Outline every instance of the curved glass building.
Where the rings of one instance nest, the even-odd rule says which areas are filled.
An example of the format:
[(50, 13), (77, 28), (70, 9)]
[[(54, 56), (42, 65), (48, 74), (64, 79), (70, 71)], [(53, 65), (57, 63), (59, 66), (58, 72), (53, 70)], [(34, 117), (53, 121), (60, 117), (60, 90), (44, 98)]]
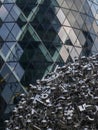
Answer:
[(75, 57), (79, 57), (83, 55), (88, 56), (97, 52), (98, 50), (98, 4), (97, 0), (0, 0), (0, 105), (0, 113), (9, 113), (13, 106), (13, 100), (18, 94), (22, 92), (26, 92), (24, 88), (28, 86), (29, 83), (35, 83), (36, 79), (42, 78), (44, 76), (49, 72), (50, 72), (55, 68), (57, 64), (61, 66), (67, 62), (73, 61)]

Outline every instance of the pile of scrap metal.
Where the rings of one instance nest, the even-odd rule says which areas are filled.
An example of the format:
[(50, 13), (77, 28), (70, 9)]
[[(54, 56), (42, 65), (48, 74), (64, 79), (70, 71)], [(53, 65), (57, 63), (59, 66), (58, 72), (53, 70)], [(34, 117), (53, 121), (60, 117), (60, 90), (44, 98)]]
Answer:
[(41, 80), (37, 80), (37, 82), (35, 86), (31, 84), (30, 83), (28, 94), (29, 95), (21, 94), (21, 99), (18, 105), (14, 108), (12, 116), (10, 120), (6, 120), (6, 130), (98, 130), (98, 54), (88, 57), (83, 56), (80, 58), (75, 58), (75, 61), (72, 63), (66, 63), (65, 66), (61, 67), (57, 66), (54, 72), (49, 73), (48, 75)]

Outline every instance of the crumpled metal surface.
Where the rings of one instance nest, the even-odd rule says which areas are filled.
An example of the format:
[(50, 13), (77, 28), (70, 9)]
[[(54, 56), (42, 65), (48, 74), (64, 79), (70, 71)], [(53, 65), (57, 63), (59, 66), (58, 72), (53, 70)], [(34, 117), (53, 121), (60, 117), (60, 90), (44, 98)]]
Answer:
[(98, 54), (88, 57), (83, 56), (80, 58), (75, 58), (75, 62), (73, 63), (68, 63), (64, 65), (66, 66), (61, 67), (57, 66), (54, 72), (49, 73), (48, 75), (41, 80), (37, 80), (37, 82), (35, 86), (31, 84), (30, 83), (28, 95), (22, 94), (21, 95), (21, 99), (18, 105), (14, 108), (12, 117), (8, 120), (4, 121), (6, 122), (6, 130), (98, 130)]

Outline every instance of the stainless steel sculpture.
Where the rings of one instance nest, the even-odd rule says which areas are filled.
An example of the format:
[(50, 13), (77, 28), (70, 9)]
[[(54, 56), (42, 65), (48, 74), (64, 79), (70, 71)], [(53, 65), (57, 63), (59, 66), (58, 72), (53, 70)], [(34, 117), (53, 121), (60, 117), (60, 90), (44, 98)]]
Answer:
[(37, 80), (37, 85), (35, 86), (31, 84), (29, 90), (28, 95), (22, 94), (21, 95), (21, 99), (18, 105), (14, 108), (12, 116), (9, 121), (5, 121), (6, 123), (6, 130), (98, 130), (98, 54), (97, 54), (87, 58), (84, 56), (80, 58), (75, 58), (75, 62), (65, 64), (65, 66), (61, 67), (57, 66), (57, 67), (54, 72), (50, 73), (44, 78), (41, 80)]

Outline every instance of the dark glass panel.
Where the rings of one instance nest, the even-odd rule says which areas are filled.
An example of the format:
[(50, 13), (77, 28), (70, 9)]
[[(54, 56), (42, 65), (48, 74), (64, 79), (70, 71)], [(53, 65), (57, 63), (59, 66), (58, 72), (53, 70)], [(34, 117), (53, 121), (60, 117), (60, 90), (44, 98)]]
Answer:
[(0, 27), (1, 27), (3, 23), (0, 17)]
[(67, 39), (64, 44), (67, 45), (73, 46), (73, 45), (70, 39)]
[(17, 21), (17, 25), (18, 24), (21, 29), (27, 22), (20, 19), (22, 18), (18, 17)]
[[(5, 101), (1, 95), (0, 96), (0, 115), (4, 113), (5, 109), (7, 105)], [(2, 116), (0, 116), (0, 117), (1, 117)]]
[(23, 12), (27, 17), (29, 15), (31, 11), (36, 5), (37, 0), (27, 0), (29, 1), (25, 0), (17, 0), (16, 3), (18, 6)]
[[(26, 52), (25, 51), (20, 61), (21, 66), (25, 69), (25, 73), (21, 81), (23, 85), (29, 85), (32, 81), (32, 83), (36, 81), (36, 79), (41, 78), (45, 72), (47, 68), (51, 63), (46, 61), (46, 59), (44, 55), (42, 53), (40, 49), (36, 46), (37, 47), (33, 50), (32, 48), (31, 50), (28, 54), (27, 53), (28, 57), (25, 57), (26, 53), (25, 55)], [(34, 54), (31, 55), (30, 52)], [(24, 57), (24, 61), (23, 59)]]
[(40, 23), (38, 27), (34, 26), (34, 28), (35, 28), (37, 33), (42, 40), (43, 42), (44, 39), (45, 31), (42, 25)]
[(0, 75), (0, 94), (2, 92), (4, 88), (6, 83), (3, 77)]
[(0, 55), (0, 69), (1, 69), (4, 63), (3, 59), (2, 59)]
[(28, 46), (27, 45), (33, 41), (34, 41), (34, 40), (31, 35), (29, 31), (27, 31), (22, 40), (18, 42), (20, 46), (24, 49)]
[(1, 49), (4, 43), (4, 42), (1, 36), (0, 39), (0, 49)]
[(51, 41), (52, 42), (55, 38), (57, 34), (56, 33), (54, 29), (52, 28), (54, 27), (50, 27), (48, 31), (45, 35), (44, 39), (46, 39), (46, 41)]
[(49, 52), (50, 52), (51, 56), (53, 56), (54, 52), (55, 54), (56, 48), (53, 44), (52, 42), (45, 41), (44, 44)]

